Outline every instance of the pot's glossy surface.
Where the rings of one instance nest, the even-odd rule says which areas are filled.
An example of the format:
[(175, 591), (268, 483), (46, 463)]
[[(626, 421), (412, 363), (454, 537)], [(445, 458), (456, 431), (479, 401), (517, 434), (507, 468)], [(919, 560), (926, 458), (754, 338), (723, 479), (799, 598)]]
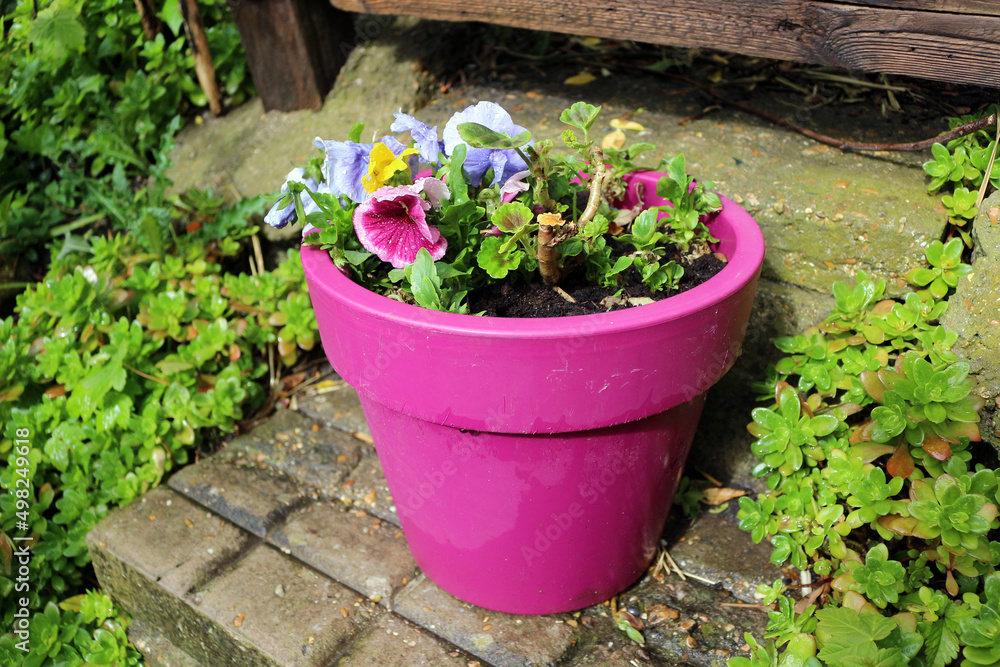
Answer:
[(466, 601), (488, 609), (521, 614), (547, 614), (578, 609), (602, 602), (637, 581), (653, 559), (704, 403), (705, 394), (652, 417), (612, 427), (568, 433), (532, 435), (490, 433), (452, 428), (413, 418), (365, 398), (362, 402), (408, 544), (419, 567), (441, 588)]
[[(610, 313), (546, 319), (502, 319), (436, 312), (393, 301), (360, 287), (336, 269), (325, 250), (303, 247), (302, 258), (325, 351), (337, 372), (358, 390), (405, 534), (418, 565), (445, 590), (473, 604), (510, 613), (549, 613), (585, 607), (613, 596), (637, 579), (653, 557), (703, 405), (706, 391), (732, 366), (740, 352), (764, 255), (763, 237), (754, 219), (732, 202), (723, 198), (724, 208), (709, 226), (729, 262), (720, 274), (696, 288), (658, 303)], [(637, 184), (655, 194), (658, 175), (647, 171), (631, 178), (629, 206), (635, 202)], [(664, 203), (653, 195), (645, 197), (647, 206)]]

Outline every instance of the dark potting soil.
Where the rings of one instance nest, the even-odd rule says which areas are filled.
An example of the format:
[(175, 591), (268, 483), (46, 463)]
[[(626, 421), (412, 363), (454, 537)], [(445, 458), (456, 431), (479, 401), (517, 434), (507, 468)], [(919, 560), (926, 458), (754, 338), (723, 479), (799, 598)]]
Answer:
[[(677, 289), (652, 292), (641, 282), (635, 269), (628, 269), (624, 285), (611, 288), (604, 288), (586, 283), (582, 269), (571, 273), (558, 286), (576, 300), (573, 304), (552, 288), (540, 282), (511, 284), (500, 283), (487, 286), (469, 294), (470, 313), (483, 313), (488, 316), (534, 318), (572, 316), (635, 307), (627, 303), (627, 299), (640, 298), (650, 298), (655, 301), (662, 300), (700, 285), (719, 273), (726, 264), (713, 254), (709, 253), (690, 261), (674, 258), (685, 270)], [(609, 307), (600, 303), (604, 300), (620, 291), (621, 302)]]

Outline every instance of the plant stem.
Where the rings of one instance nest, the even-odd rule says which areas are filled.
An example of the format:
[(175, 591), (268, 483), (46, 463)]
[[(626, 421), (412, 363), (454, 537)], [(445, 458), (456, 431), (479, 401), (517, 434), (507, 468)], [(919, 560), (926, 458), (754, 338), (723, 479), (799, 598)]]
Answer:
[(81, 217), (73, 221), (60, 225), (51, 228), (45, 236), (50, 239), (63, 234), (74, 231), (79, 228), (106, 217), (107, 214), (103, 212)]
[(598, 147), (593, 147), (590, 153), (592, 164), (594, 169), (590, 185), (590, 193), (587, 205), (577, 222), (578, 229), (581, 229), (590, 221), (594, 218), (603, 198), (603, 192), (606, 179), (608, 173), (604, 162), (602, 149)]
[(558, 262), (559, 254), (555, 247), (558, 243), (555, 233), (555, 225), (539, 224), (536, 255), (539, 266), (539, 272), (545, 284), (552, 286), (556, 285), (562, 277)]

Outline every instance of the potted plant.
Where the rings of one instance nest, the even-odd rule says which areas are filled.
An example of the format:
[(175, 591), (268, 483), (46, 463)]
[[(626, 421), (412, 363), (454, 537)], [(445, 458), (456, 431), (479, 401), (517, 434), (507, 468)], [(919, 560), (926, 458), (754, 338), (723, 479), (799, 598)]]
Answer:
[[(497, 104), (482, 102), (452, 116), (442, 133), (400, 112), (390, 130), (411, 134), (407, 145), (390, 136), (371, 144), (360, 144), (361, 125), (343, 142), (316, 140), (326, 157), (290, 174), (288, 193), (266, 217), (278, 227), (297, 217), (307, 223), (302, 259), (325, 351), (337, 372), (358, 391), (408, 543), (420, 568), (446, 591), (485, 608), (514, 613), (550, 613), (586, 607), (609, 598), (635, 581), (653, 558), (707, 392), (739, 356), (765, 250), (759, 227), (744, 210), (687, 177), (683, 156), (664, 162), (666, 174), (638, 169), (632, 161), (648, 144), (601, 151), (589, 136), (600, 109), (580, 102), (563, 112), (564, 142), (579, 155), (557, 156), (550, 141), (536, 143)], [(608, 296), (591, 298), (591, 314), (541, 318), (476, 316), (483, 293), (502, 296), (519, 286), (569, 305), (571, 286), (590, 283)], [(676, 287), (686, 264), (701, 256), (716, 262), (722, 270), (702, 284), (657, 301)]]

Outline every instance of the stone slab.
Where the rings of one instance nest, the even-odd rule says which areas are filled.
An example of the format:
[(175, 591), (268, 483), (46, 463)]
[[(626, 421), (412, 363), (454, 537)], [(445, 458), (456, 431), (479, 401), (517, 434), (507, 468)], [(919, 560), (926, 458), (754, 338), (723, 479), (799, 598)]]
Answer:
[[(729, 658), (748, 655), (743, 652), (745, 632), (751, 632), (757, 639), (762, 637), (767, 621), (767, 610), (754, 605), (748, 605), (723, 590), (717, 590), (691, 580), (683, 581), (672, 575), (660, 581), (647, 576), (625, 594), (619, 596), (618, 607), (625, 607), (645, 622), (643, 649), (653, 663), (682, 666), (714, 667), (724, 665)], [(598, 625), (611, 623), (609, 611), (606, 616), (595, 619)]]
[(306, 392), (297, 399), (297, 406), (300, 411), (311, 418), (348, 433), (357, 434), (370, 439), (371, 435), (356, 391), (343, 380), (335, 380), (333, 385), (324, 388), (318, 393)]
[(304, 491), (289, 478), (272, 474), (256, 468), (237, 466), (216, 455), (182, 469), (169, 479), (169, 486), (174, 489), (259, 537), (264, 537), (273, 525), (293, 509), (309, 501)]
[[(87, 541), (95, 572), (103, 590), (124, 607), (132, 617), (160, 630), (171, 643), (201, 664), (216, 667), (276, 667), (276, 663), (251, 645), (242, 643), (215, 624), (212, 618), (188, 603), (180, 594), (209, 581), (214, 574), (232, 563), (234, 557), (242, 553), (243, 545), (260, 543), (258, 539), (243, 531), (229, 536), (229, 548), (217, 534), (210, 547), (194, 546), (191, 540), (178, 535), (178, 521), (187, 528), (186, 518), (194, 522), (194, 517), (211, 515), (168, 488), (161, 487), (147, 494), (145, 504), (139, 502), (112, 512), (88, 534)], [(167, 508), (187, 508), (176, 521), (160, 521)], [(146, 513), (151, 507), (162, 514), (152, 521)], [(150, 500), (159, 501), (160, 505), (150, 505)]]
[(976, 392), (987, 400), (979, 428), (984, 439), (1000, 451), (1000, 345), (1000, 192), (995, 192), (980, 206), (980, 211), (973, 224), (972, 233), (975, 245), (972, 261), (974, 273), (961, 279), (955, 293), (949, 300), (949, 308), (941, 320), (944, 326), (960, 333), (954, 349), (959, 357), (970, 364), (972, 374), (979, 382)]
[(338, 493), (339, 500), (347, 506), (361, 509), (395, 525), (399, 525), (399, 520), (394, 502), (387, 485), (381, 465), (376, 455), (364, 457), (357, 466), (341, 484)]
[(410, 623), (391, 612), (380, 617), (366, 634), (355, 642), (333, 663), (335, 667), (466, 667), (471, 663), (467, 654), (423, 629)]
[(704, 510), (692, 525), (666, 547), (682, 571), (689, 572), (714, 582), (743, 602), (753, 603), (757, 601), (755, 595), (757, 585), (762, 584), (770, 585), (774, 580), (783, 578), (782, 571), (771, 563), (770, 556), (772, 549), (768, 543), (754, 544), (748, 532), (739, 529), (736, 515), (738, 507), (735, 500), (729, 502), (728, 509), (716, 515)]
[(422, 574), (397, 596), (394, 602), (395, 612), (476, 656), (498, 667), (525, 667), (529, 665), (548, 665), (557, 662), (574, 642), (574, 631), (558, 616), (518, 616), (486, 610), (463, 602), (445, 592)]
[(142, 654), (146, 667), (205, 667), (174, 644), (158, 630), (139, 619), (132, 619), (129, 625), (127, 633), (130, 641)]
[(257, 539), (169, 488), (161, 486), (149, 492), (133, 503), (114, 511), (87, 536), (87, 543), (92, 553), (101, 552), (123, 562), (173, 595), (182, 595), (206, 581), (217, 571), (244, 553), (256, 543)]
[(320, 421), (290, 410), (279, 409), (269, 420), (231, 442), (220, 454), (222, 458), (242, 466), (258, 467), (263, 470), (280, 472), (301, 485), (307, 486), (327, 497), (335, 496), (342, 480), (370, 450), (366, 443), (339, 430), (325, 425)]
[(291, 516), (286, 524), (272, 534), (271, 541), (287, 553), (366, 596), (390, 603), (395, 593), (408, 581), (413, 579), (417, 569), (402, 532), (398, 527), (361, 511), (345, 511), (339, 504), (317, 503)]
[(252, 647), (282, 667), (324, 667), (380, 613), (378, 606), (358, 598), (358, 594), (263, 543), (252, 551), (231, 569), (186, 600), (201, 613), (213, 619), (219, 628), (239, 645)]

